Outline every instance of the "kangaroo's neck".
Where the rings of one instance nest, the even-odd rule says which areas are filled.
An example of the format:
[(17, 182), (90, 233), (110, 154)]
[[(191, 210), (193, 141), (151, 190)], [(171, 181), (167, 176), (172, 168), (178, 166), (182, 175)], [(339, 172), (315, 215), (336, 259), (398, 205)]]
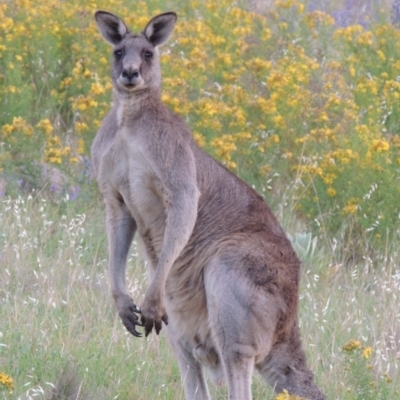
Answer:
[(155, 106), (155, 104), (159, 104), (161, 100), (160, 90), (145, 90), (132, 93), (124, 94), (114, 92), (114, 104), (117, 110), (117, 115), (118, 127), (131, 126), (138, 117), (142, 114), (144, 109)]

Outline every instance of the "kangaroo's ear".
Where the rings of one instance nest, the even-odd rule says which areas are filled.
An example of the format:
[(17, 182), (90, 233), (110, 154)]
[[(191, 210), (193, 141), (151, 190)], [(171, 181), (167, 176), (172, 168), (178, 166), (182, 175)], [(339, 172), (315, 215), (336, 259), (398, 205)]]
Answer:
[(120, 43), (124, 37), (129, 31), (125, 24), (120, 18), (113, 14), (103, 11), (97, 11), (95, 14), (95, 18), (100, 32), (105, 40), (113, 45), (116, 45)]
[(145, 36), (155, 47), (160, 45), (166, 42), (169, 38), (172, 32), (174, 27), (177, 20), (177, 14), (173, 12), (167, 12), (154, 17), (150, 20), (143, 32)]

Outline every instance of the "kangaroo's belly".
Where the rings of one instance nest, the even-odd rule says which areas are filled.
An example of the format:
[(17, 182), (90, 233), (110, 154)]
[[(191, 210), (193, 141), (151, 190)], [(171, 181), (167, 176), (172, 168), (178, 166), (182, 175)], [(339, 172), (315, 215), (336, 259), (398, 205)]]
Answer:
[(105, 199), (122, 199), (137, 224), (137, 234), (144, 246), (145, 256), (156, 265), (161, 251), (167, 215), (164, 200), (163, 186), (140, 149), (132, 140), (128, 143), (124, 138), (123, 134), (117, 134), (115, 139), (104, 152), (99, 163), (99, 187)]

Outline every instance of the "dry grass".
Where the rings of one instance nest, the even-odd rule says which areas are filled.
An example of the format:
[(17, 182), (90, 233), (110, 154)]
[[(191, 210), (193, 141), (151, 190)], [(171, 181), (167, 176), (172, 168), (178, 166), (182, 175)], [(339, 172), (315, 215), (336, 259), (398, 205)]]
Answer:
[[(0, 365), (2, 371), (13, 377), (15, 385), (14, 393), (1, 392), (5, 399), (45, 399), (50, 400), (95, 399), (183, 399), (178, 368), (162, 334), (159, 339), (153, 335), (148, 340), (134, 338), (127, 333), (117, 317), (108, 292), (106, 241), (103, 231), (103, 213), (101, 203), (90, 207), (72, 202), (55, 204), (43, 199), (28, 198), (4, 199), (0, 202), (0, 260), (2, 267), (0, 271)], [(292, 232), (297, 250), (304, 260), (301, 296), (301, 328), (310, 363), (316, 374), (316, 379), (326, 392), (329, 399), (361, 399), (342, 348), (350, 339), (357, 339), (374, 350), (369, 362), (374, 369), (375, 389), (371, 398), (394, 398), (399, 387), (400, 325), (398, 302), (400, 275), (396, 269), (399, 262), (398, 252), (365, 258), (351, 267), (340, 263), (339, 255), (311, 236)], [(137, 258), (137, 249), (133, 246), (129, 267), (128, 286), (139, 304), (145, 288), (145, 272)], [(257, 376), (254, 382), (254, 399), (273, 399), (273, 393)], [(226, 399), (225, 389), (214, 389), (213, 399)], [(371, 371), (366, 367), (356, 372), (360, 383)], [(386, 373), (394, 382), (388, 383), (378, 377)]]

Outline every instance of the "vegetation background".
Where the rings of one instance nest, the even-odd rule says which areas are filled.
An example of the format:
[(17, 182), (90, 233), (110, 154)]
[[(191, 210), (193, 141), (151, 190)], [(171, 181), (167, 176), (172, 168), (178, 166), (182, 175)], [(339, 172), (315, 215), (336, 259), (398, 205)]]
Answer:
[[(228, 1), (188, 0), (68, 0), (0, 0), (0, 399), (184, 399), (177, 364), (163, 336), (137, 340), (127, 333), (117, 317), (108, 291), (106, 239), (104, 233), (103, 206), (90, 172), (89, 146), (111, 102), (110, 50), (97, 31), (92, 14), (99, 8), (119, 14), (134, 31), (141, 31), (151, 16), (166, 10), (176, 10), (180, 18), (171, 42), (162, 48), (163, 100), (187, 121), (199, 145), (262, 193), (284, 226), (303, 261), (300, 320), (302, 333), (310, 364), (329, 399), (394, 399), (400, 397), (400, 313), (398, 305), (400, 290), (399, 252), (400, 182), (400, 1), (344, 0), (333, 3), (322, 0)], [(145, 272), (133, 243), (127, 284), (139, 305), (146, 286)], [(275, 395), (258, 377), (254, 379), (254, 399), (273, 399)], [(212, 388), (214, 399), (226, 399), (225, 388)]]

